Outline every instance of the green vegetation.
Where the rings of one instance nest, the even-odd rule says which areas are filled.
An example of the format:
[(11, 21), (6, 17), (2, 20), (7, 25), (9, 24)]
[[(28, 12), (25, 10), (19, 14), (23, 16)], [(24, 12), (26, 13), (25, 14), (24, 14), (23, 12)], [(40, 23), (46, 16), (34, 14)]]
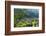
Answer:
[[(18, 22), (17, 19), (20, 20), (27, 15), (25, 14), (27, 13), (22, 12), (25, 10), (19, 9), (20, 10), (16, 9), (19, 10), (15, 13), (13, 13), (17, 15), (14, 15), (14, 27), (15, 27), (19, 24), (19, 20)], [(18, 13), (18, 11), (19, 11), (19, 12)], [(21, 24), (22, 24), (22, 23), (21, 22)]]
[[(38, 26), (38, 23), (40, 23), (38, 22), (39, 21), (38, 18), (32, 18), (30, 17), (31, 19), (28, 18), (29, 20), (26, 20), (24, 18), (27, 17), (26, 13), (24, 12), (25, 9), (23, 10), (23, 9), (20, 9), (14, 13), (14, 27), (35, 27)], [(22, 18), (23, 20), (21, 20)], [(29, 20), (31, 20), (29, 21)], [(29, 16), (28, 16), (29, 17)]]
[(37, 24), (38, 26), (38, 20), (34, 19), (30, 20), (32, 21), (26, 21), (24, 20), (23, 22), (23, 20), (16, 23), (15, 26), (16, 27), (29, 27), (27, 26), (32, 27), (36, 27)]

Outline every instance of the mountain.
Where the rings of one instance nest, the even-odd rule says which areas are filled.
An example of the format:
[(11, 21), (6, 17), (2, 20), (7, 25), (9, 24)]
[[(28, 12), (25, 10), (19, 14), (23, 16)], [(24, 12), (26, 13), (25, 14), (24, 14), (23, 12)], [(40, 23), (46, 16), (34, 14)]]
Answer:
[(27, 15), (28, 16), (29, 16), (33, 18), (38, 18), (39, 16), (39, 11), (36, 9), (29, 9), (26, 11)]
[(20, 9), (16, 8), (18, 9), (14, 9), (14, 15), (17, 13), (25, 13), (26, 15), (26, 17), (37, 18), (39, 17), (39, 9)]

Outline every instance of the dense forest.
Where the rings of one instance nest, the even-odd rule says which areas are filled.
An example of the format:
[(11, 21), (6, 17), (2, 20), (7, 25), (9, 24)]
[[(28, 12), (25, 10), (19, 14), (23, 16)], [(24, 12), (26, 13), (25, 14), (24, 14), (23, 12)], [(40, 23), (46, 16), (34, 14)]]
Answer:
[(39, 13), (38, 9), (24, 9), (14, 8), (14, 27), (38, 27), (39, 26), (39, 22), (38, 17), (39, 19)]

